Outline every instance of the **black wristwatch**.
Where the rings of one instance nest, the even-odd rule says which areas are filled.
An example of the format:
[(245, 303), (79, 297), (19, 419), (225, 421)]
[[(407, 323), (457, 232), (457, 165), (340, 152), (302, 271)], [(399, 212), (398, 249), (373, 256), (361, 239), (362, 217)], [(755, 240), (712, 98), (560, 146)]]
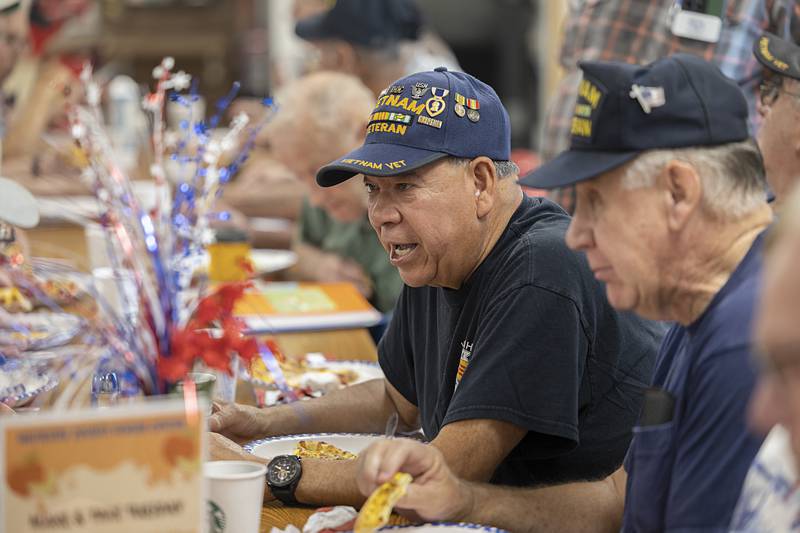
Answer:
[(273, 496), (285, 504), (296, 505), (298, 502), (295, 497), (295, 492), (300, 480), (302, 473), (302, 465), (299, 457), (294, 455), (283, 455), (274, 457), (267, 466), (266, 482)]

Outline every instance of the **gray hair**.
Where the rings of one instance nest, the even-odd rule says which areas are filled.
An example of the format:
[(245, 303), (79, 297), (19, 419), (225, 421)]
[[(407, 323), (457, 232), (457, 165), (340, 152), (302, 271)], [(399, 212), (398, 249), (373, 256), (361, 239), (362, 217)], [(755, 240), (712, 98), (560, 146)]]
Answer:
[[(497, 176), (501, 179), (518, 176), (520, 170), (516, 163), (510, 161), (492, 160)], [(473, 160), (468, 158), (463, 158), (451, 157), (449, 160), (451, 164), (462, 166), (468, 165)]]
[(303, 124), (310, 127), (311, 133), (318, 133), (321, 139), (334, 140), (350, 132), (360, 133), (367, 116), (375, 105), (375, 98), (371, 91), (356, 77), (341, 73), (329, 71), (320, 71), (305, 76), (289, 83), (278, 92), (275, 99), (278, 111), (272, 121), (267, 125), (267, 129), (279, 135), (282, 130)]
[(760, 207), (765, 203), (766, 196), (765, 191), (766, 184), (763, 162), (759, 148), (753, 139), (725, 144), (717, 146), (651, 150), (644, 153), (634, 160), (623, 177), (622, 186), (627, 189), (633, 189), (653, 186), (658, 172), (671, 161), (676, 160), (689, 164), (696, 169), (701, 179), (703, 190), (702, 202), (705, 208), (714, 215), (723, 218), (737, 218), (747, 214)]

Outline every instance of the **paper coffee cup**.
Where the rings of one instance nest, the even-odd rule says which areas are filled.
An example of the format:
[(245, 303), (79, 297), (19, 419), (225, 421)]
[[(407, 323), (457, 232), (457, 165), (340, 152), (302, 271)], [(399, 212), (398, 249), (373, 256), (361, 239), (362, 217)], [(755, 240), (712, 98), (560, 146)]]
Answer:
[(267, 466), (260, 463), (244, 461), (213, 461), (204, 463), (204, 475), (207, 485), (208, 533), (259, 533)]

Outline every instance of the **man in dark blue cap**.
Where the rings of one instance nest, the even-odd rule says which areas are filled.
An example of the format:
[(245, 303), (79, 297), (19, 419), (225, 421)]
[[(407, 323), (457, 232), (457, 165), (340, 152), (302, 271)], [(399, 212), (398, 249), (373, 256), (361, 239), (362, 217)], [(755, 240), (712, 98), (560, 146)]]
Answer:
[[(398, 412), (403, 432), (422, 429), (433, 447), (441, 450), (451, 468), (466, 479), (523, 486), (602, 478), (617, 469), (624, 457), (662, 332), (660, 326), (610, 308), (602, 285), (593, 279), (584, 255), (568, 250), (563, 239), (570, 218), (550, 200), (524, 197), (517, 181), (517, 168), (510, 160), (510, 120), (494, 90), (469, 75), (442, 68), (401, 79), (384, 90), (368, 120), (365, 144), (322, 168), (316, 176), (320, 186), (335, 186), (353, 178), (362, 181), (367, 191), (369, 220), (406, 285), (378, 350), (385, 378), (349, 388), (317, 400), (270, 409), (265, 414), (230, 406), (211, 418), (210, 428), (236, 440), (293, 432), (348, 431), (381, 432), (391, 413)], [(354, 465), (305, 463), (295, 496), (303, 503), (359, 502)]]
[(414, 0), (335, 0), (330, 10), (298, 20), (295, 31), (298, 36), (312, 43), (319, 53), (319, 68), (343, 72), (357, 76), (376, 94), (394, 80), (422, 70), (429, 70), (439, 65), (457, 68), (457, 61), (443, 41), (424, 28), (423, 17)]
[(751, 324), (761, 268), (763, 233), (773, 218), (764, 193), (764, 171), (757, 145), (748, 137), (746, 100), (738, 87), (715, 67), (694, 56), (676, 55), (645, 66), (586, 61), (573, 116), (571, 148), (522, 181), (538, 189), (577, 185), (577, 208), (565, 239), (570, 248), (584, 252), (595, 277), (604, 283), (608, 299), (618, 311), (632, 311), (646, 318), (676, 322), (665, 338), (623, 468), (603, 480), (525, 491), (515, 491), (460, 482), (449, 472), (434, 448), (383, 442), (361, 455), (360, 483), (365, 492), (399, 470), (416, 476), (407, 497), (398, 504), (430, 519), (456, 518), (502, 526), (512, 531), (549, 530), (567, 531), (600, 530), (651, 531), (727, 531), (744, 477), (762, 441), (746, 428), (746, 409), (755, 378), (751, 362)]

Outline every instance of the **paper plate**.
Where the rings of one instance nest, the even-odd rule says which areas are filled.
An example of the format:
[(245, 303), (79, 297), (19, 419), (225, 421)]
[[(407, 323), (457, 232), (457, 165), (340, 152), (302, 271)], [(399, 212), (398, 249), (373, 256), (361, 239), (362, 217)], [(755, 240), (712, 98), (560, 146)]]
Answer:
[(445, 523), (431, 523), (418, 525), (398, 526), (390, 526), (382, 528), (378, 531), (392, 531), (396, 530), (411, 531), (433, 532), (437, 533), (458, 532), (469, 531), (476, 532), (509, 533), (505, 530), (499, 529), (492, 527), (466, 523)]
[(269, 459), (279, 455), (293, 455), (298, 442), (302, 440), (322, 441), (354, 454), (358, 454), (374, 442), (383, 438), (383, 435), (371, 434), (325, 433), (286, 436), (269, 438), (251, 442), (243, 446), (244, 450), (257, 456)]
[(15, 313), (9, 314), (11, 322), (0, 325), (0, 344), (7, 344), (30, 350), (44, 350), (63, 345), (72, 340), (81, 330), (83, 322), (79, 317), (65, 313), (37, 312), (29, 313)]
[(0, 220), (9, 224), (23, 228), (31, 228), (37, 225), (39, 221), (39, 212), (36, 199), (28, 190), (14, 181), (7, 178), (0, 177)]
[(58, 384), (58, 380), (51, 372), (44, 370), (39, 366), (17, 359), (8, 359), (0, 368), (0, 401), (13, 408), (24, 405), (39, 395), (52, 389)]

